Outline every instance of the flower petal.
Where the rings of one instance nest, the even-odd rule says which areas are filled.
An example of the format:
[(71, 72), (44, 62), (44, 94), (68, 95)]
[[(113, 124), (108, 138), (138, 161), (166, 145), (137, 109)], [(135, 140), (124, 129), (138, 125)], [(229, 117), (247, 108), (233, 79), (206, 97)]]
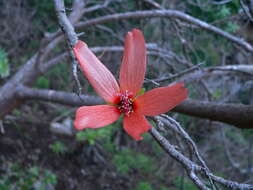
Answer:
[(119, 92), (119, 87), (116, 80), (109, 70), (105, 67), (91, 51), (85, 43), (79, 40), (73, 49), (75, 55), (84, 74), (87, 78), (95, 90), (105, 101), (109, 102), (113, 102), (117, 93)]
[(167, 87), (163, 87), (154, 89), (147, 92), (143, 95), (139, 97), (135, 100), (136, 107), (138, 112), (141, 114), (148, 116), (153, 116), (161, 114), (166, 112), (172, 109), (186, 99), (188, 95), (188, 90), (184, 87), (184, 83), (181, 83), (181, 82), (174, 85)]
[(148, 122), (144, 116), (139, 114), (135, 112), (128, 116), (124, 116), (123, 123), (124, 130), (133, 138), (136, 140), (141, 140), (144, 138), (139, 135), (146, 133), (144, 132), (146, 132), (152, 127)]
[(120, 71), (120, 76), (119, 81), (121, 90), (125, 91), (126, 90), (130, 91), (135, 95), (140, 89), (143, 83), (146, 70), (146, 50), (145, 41), (143, 35), (141, 31), (136, 29), (134, 29), (126, 35), (123, 60)]
[(83, 106), (78, 109), (76, 113), (76, 118), (74, 122), (74, 126), (76, 129), (81, 130), (85, 128), (98, 128), (103, 127), (112, 123), (118, 119), (119, 119), (120, 115), (120, 114), (116, 107), (115, 106), (105, 105), (99, 105), (95, 106)]

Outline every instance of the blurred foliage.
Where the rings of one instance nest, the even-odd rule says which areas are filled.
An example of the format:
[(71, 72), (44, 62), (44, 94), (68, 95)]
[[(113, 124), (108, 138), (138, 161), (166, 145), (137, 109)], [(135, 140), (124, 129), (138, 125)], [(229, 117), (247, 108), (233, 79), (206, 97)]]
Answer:
[(28, 190), (32, 189), (39, 190), (46, 190), (55, 186), (57, 182), (57, 178), (55, 174), (48, 170), (37, 167), (39, 166), (34, 166), (27, 168), (22, 167), (20, 164), (16, 163), (7, 163), (9, 164), (5, 164), (5, 171), (0, 176), (0, 189), (3, 190)]
[(4, 51), (5, 50), (0, 48), (0, 76), (3, 78), (9, 76), (10, 72), (10, 67), (6, 52)]
[(147, 182), (139, 182), (137, 186), (134, 190), (154, 190), (151, 185), (152, 184), (150, 184)]
[[(215, 25), (227, 32), (233, 33), (240, 29), (240, 27), (234, 19), (230, 19), (230, 17), (235, 15), (239, 13), (241, 7), (239, 1), (231, 1), (222, 5), (215, 5), (209, 2), (211, 1), (205, 0), (201, 1), (201, 3), (197, 0), (189, 1), (185, 1), (186, 8), (186, 12), (191, 15), (202, 20)], [(199, 34), (201, 38), (205, 40), (196, 40), (194, 43), (194, 51), (190, 51), (188, 52), (190, 56), (191, 60), (195, 65), (201, 62), (204, 62), (206, 66), (213, 66), (219, 64), (220, 55), (218, 51), (216, 51), (217, 47), (216, 44), (219, 44), (219, 48), (229, 51), (231, 47), (225, 39), (218, 35), (214, 35), (216, 40), (214, 42), (210, 34), (202, 31), (201, 32), (191, 29), (189, 29), (184, 33), (187, 38), (191, 38), (192, 34)], [(179, 41), (177, 46), (181, 46), (181, 42)], [(188, 35), (185, 33), (188, 32)]]
[(211, 23), (218, 20), (223, 19), (227, 17), (238, 13), (241, 7), (239, 1), (230, 1), (229, 3), (225, 3), (222, 5), (217, 5), (209, 3), (208, 2), (210, 1), (206, 0), (202, 0), (200, 4), (198, 1), (199, 0), (195, 0), (189, 1), (185, 0), (187, 8), (187, 13), (193, 16), (209, 23)]
[(244, 130), (243, 129), (242, 134), (245, 139), (251, 141), (249, 140), (253, 139), (253, 129), (248, 129), (250, 130)]
[(63, 153), (67, 152), (67, 148), (65, 144), (59, 141), (57, 141), (49, 145), (49, 147), (54, 153), (59, 154), (65, 154)]
[(111, 143), (111, 138), (116, 130), (120, 130), (119, 129), (121, 126), (123, 117), (121, 116), (117, 121), (112, 124), (109, 125), (101, 128), (93, 129), (89, 129), (89, 128), (76, 133), (76, 137), (75, 135), (77, 141), (85, 141), (85, 140), (91, 145), (93, 145), (97, 142), (95, 141), (103, 142), (103, 146), (110, 149), (112, 151), (113, 151), (112, 142)]
[(38, 78), (36, 82), (35, 87), (47, 89), (49, 88), (49, 83), (50, 83), (48, 78), (44, 77), (46, 76), (42, 76)]
[(116, 154), (113, 157), (113, 158), (112, 162), (116, 165), (118, 172), (123, 173), (121, 174), (126, 174), (132, 171), (133, 169), (138, 170), (141, 172), (148, 173), (150, 173), (155, 170), (155, 163), (153, 159), (149, 156), (142, 153), (131, 151), (133, 150), (127, 149), (123, 149), (125, 150), (120, 151)]
[(175, 182), (173, 182), (177, 189), (190, 190), (198, 190), (198, 189), (194, 183), (193, 185), (193, 181), (192, 183), (188, 178), (179, 177), (175, 177), (177, 178), (173, 181)]
[(17, 117), (21, 116), (22, 113), (21, 112), (19, 109), (15, 109), (12, 111), (13, 115), (15, 115)]
[(160, 190), (170, 190), (170, 189), (162, 185), (160, 188)]
[[(154, 188), (149, 182), (144, 181), (140, 181), (134, 189), (135, 190), (154, 190), (158, 188)], [(162, 185), (159, 187), (159, 190), (170, 190), (170, 189)]]
[(222, 95), (222, 93), (220, 89), (218, 89), (214, 91), (212, 95), (214, 99), (219, 99)]
[(35, 88), (46, 88), (44, 89), (52, 88), (58, 90), (65, 90), (66, 88), (70, 83), (71, 79), (71, 75), (69, 74), (71, 70), (71, 65), (63, 64), (58, 64), (58, 65), (54, 67), (48, 72), (44, 75), (39, 77), (34, 85)]
[[(39, 0), (28, 0), (28, 3), (30, 7), (36, 10), (35, 18), (33, 19), (33, 23), (35, 26), (39, 26), (42, 24), (48, 32), (52, 32), (56, 31), (58, 27), (55, 23), (54, 21), (56, 21), (56, 17), (54, 3), (53, 1)], [(66, 7), (70, 7), (72, 4), (73, 0), (65, 0), (64, 2)]]
[(86, 129), (77, 133), (76, 134), (76, 140), (79, 141), (83, 141), (87, 140), (90, 145), (94, 145), (96, 141), (97, 140), (104, 141), (108, 142), (108, 141), (111, 137), (113, 129), (111, 125), (98, 129)]

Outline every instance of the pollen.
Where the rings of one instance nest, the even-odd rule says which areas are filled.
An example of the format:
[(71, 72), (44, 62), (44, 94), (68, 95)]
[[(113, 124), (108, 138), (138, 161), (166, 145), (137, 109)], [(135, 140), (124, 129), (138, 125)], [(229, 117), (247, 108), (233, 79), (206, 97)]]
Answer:
[(118, 106), (119, 111), (127, 116), (129, 116), (133, 111), (133, 100), (132, 96), (133, 97), (132, 93), (126, 90), (124, 93), (120, 93), (116, 95), (119, 97), (119, 101)]

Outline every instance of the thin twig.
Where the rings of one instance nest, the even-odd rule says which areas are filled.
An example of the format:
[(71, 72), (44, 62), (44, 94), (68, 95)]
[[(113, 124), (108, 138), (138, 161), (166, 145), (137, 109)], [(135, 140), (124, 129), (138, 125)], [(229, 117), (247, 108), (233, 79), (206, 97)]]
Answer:
[(252, 23), (253, 21), (253, 20), (252, 16), (249, 11), (249, 7), (248, 9), (244, 4), (243, 0), (239, 0), (241, 6), (245, 14)]
[[(162, 82), (175, 79), (176, 78), (180, 77), (191, 72), (196, 70), (199, 69), (200, 66), (204, 64), (205, 63), (200, 63), (196, 65), (194, 65), (194, 66), (187, 69), (181, 72), (168, 76), (155, 79), (148, 79), (148, 80), (156, 82)], [(146, 84), (148, 82), (147, 80)]]
[[(185, 130), (183, 129), (179, 123), (172, 118), (164, 114), (160, 115), (162, 116), (157, 116), (157, 119), (161, 121), (178, 133), (179, 133), (180, 136), (184, 138), (189, 145), (193, 148), (193, 151), (200, 163), (203, 168), (205, 168), (205, 171), (210, 172), (210, 171), (202, 157), (201, 157), (196, 144), (195, 143)], [(208, 174), (207, 172), (206, 175), (207, 175), (211, 185), (212, 185), (213, 188), (211, 189), (218, 189)]]
[(231, 34), (226, 32), (223, 30), (205, 22), (189, 15), (179, 11), (173, 10), (154, 10), (150, 11), (141, 11), (122, 13), (118, 13), (97, 18), (82, 22), (80, 22), (74, 26), (78, 30), (82, 30), (88, 27), (93, 26), (98, 24), (102, 24), (108, 22), (119, 21), (119, 20), (135, 18), (135, 19), (148, 18), (156, 17), (175, 18), (183, 21), (197, 26), (205, 30), (212, 32), (221, 36), (250, 52), (253, 53), (253, 47), (247, 42), (242, 39), (235, 36)]
[(4, 121), (0, 120), (0, 132), (1, 134), (5, 134), (5, 130), (4, 127), (3, 122)]
[(211, 4), (218, 5), (223, 5), (231, 2), (232, 1), (234, 0), (224, 0), (222, 1), (211, 1)]
[(176, 150), (173, 145), (171, 145), (169, 141), (164, 137), (153, 127), (149, 132), (153, 137), (161, 146), (168, 154), (180, 163), (181, 163), (188, 173), (189, 176), (198, 187), (202, 190), (209, 190), (209, 189), (202, 181), (197, 175), (197, 171), (205, 175), (218, 183), (219, 183), (224, 186), (233, 189), (249, 190), (253, 189), (253, 186), (249, 184), (243, 184), (228, 180), (225, 179), (221, 177), (216, 176), (202, 167), (196, 164), (190, 160), (181, 153)]

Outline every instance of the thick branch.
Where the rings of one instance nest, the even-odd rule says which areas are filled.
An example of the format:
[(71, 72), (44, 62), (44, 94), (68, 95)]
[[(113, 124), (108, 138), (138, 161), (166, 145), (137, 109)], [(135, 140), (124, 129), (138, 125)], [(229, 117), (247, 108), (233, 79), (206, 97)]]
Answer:
[[(245, 105), (237, 104), (222, 104), (190, 100), (187, 100), (172, 110), (174, 111), (185, 114), (215, 121), (219, 121), (233, 125), (239, 128), (253, 128), (253, 107)], [(101, 104), (104, 102), (99, 97), (87, 95), (77, 96), (75, 93), (61, 92), (53, 90), (44, 90), (34, 89), (19, 85), (18, 89), (16, 94), (18, 99), (32, 99), (48, 101), (74, 106), (91, 105)]]
[(209, 119), (215, 121), (219, 121), (233, 125), (240, 128), (253, 128), (253, 106), (249, 106), (241, 104), (226, 104), (212, 103), (208, 102), (191, 100), (187, 100), (173, 110), (174, 111), (197, 117)]
[(102, 104), (103, 100), (97, 96), (85, 95), (78, 96), (77, 94), (73, 93), (64, 92), (52, 90), (44, 90), (31, 88), (24, 86), (20, 85), (17, 89), (17, 93), (16, 94), (17, 98), (22, 99), (28, 100), (32, 99), (37, 100), (41, 100), (53, 102), (72, 106), (92, 105)]

